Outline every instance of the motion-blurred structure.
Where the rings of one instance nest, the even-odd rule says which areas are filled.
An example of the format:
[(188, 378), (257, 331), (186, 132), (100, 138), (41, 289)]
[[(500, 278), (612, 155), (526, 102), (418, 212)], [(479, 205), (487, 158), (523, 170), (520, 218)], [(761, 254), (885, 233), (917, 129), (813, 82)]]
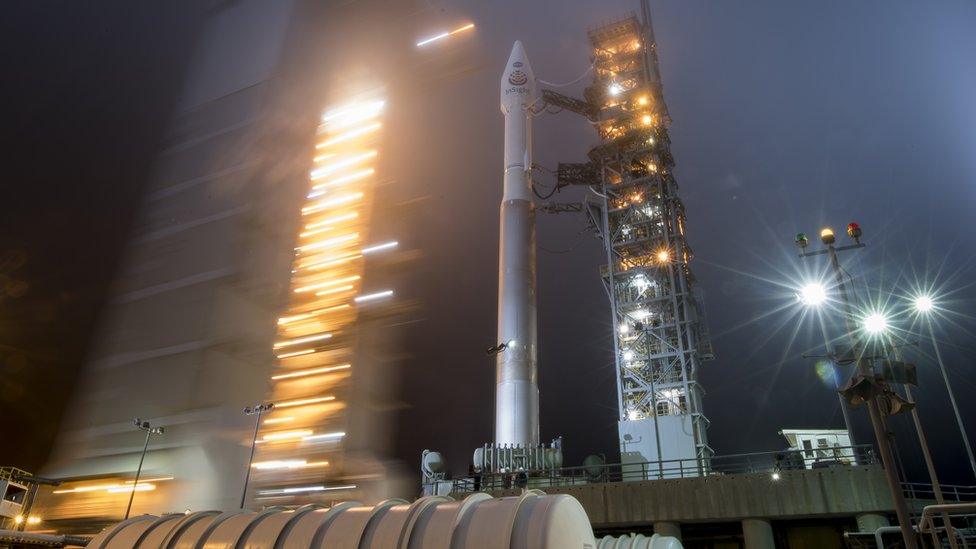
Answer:
[[(369, 219), (374, 191), (376, 140), (385, 101), (373, 97), (334, 107), (322, 115), (305, 206), (301, 208), (302, 225), (292, 271), (291, 298), (286, 313), (277, 320), (279, 338), (273, 345), (280, 370), (270, 377), (275, 384), (271, 394), (272, 407), (264, 419), (258, 418), (256, 445), (260, 444), (259, 460), (249, 465), (266, 476), (284, 472), (286, 485), (257, 491), (260, 500), (287, 500), (299, 494), (319, 492), (349, 492), (356, 489), (356, 484), (324, 484), (315, 481), (332, 477), (314, 469), (330, 468), (342, 471), (342, 444), (347, 428), (342, 413), (348, 393), (346, 385), (355, 359), (358, 308), (392, 297), (392, 290), (365, 292), (363, 279), (366, 256), (395, 250), (397, 241), (368, 244)], [(304, 477), (314, 482), (307, 485), (295, 485)]]
[[(172, 127), (160, 153), (101, 327), (96, 350), (83, 372), (45, 474), (65, 482), (38, 501), (48, 526), (68, 520), (76, 532), (118, 520), (132, 497), (132, 514), (260, 504), (282, 504), (383, 497), (392, 478), (379, 456), (389, 440), (375, 419), (394, 375), (390, 350), (396, 329), (379, 329), (407, 306), (393, 299), (391, 265), (400, 260), (392, 204), (376, 196), (382, 184), (383, 83), (367, 75), (329, 87), (323, 82), (342, 81), (342, 56), (318, 64), (313, 52), (325, 50), (328, 9), (308, 1), (214, 3), (198, 32), (198, 41)], [(149, 418), (166, 432), (146, 439), (145, 462), (138, 482), (133, 477), (143, 449), (142, 433), (132, 427), (132, 417)], [(267, 413), (247, 416), (241, 409), (254, 404), (266, 405)], [(246, 470), (250, 481), (241, 501)], [(245, 461), (253, 443), (254, 462)]]

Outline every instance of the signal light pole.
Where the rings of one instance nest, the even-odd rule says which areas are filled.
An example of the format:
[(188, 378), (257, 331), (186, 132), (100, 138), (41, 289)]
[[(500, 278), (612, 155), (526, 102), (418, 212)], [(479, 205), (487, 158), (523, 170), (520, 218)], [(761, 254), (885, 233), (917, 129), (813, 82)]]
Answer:
[[(855, 243), (850, 245), (835, 247), (835, 236), (832, 228), (826, 227), (821, 230), (820, 237), (825, 248), (799, 254), (801, 258), (819, 255), (827, 255), (841, 299), (847, 337), (849, 341), (852, 355), (855, 359), (857, 366), (855, 377), (858, 383), (865, 380), (872, 384), (877, 383), (868, 359), (863, 357), (853, 320), (853, 309), (844, 279), (844, 274), (837, 257), (837, 252), (866, 247), (860, 240), (863, 232), (857, 223), (852, 222), (847, 227), (847, 234)], [(881, 456), (886, 479), (891, 493), (902, 536), (906, 549), (917, 549), (917, 543), (895, 462), (889, 438), (889, 434), (884, 415), (876, 395), (871, 395), (865, 399), (879, 452)], [(809, 240), (804, 233), (797, 233), (795, 242), (803, 251), (809, 244)]]

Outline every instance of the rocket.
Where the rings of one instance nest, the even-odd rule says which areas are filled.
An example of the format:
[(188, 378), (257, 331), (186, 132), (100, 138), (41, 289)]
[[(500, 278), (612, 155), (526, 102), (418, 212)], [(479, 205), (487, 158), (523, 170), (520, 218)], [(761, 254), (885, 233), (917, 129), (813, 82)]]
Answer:
[(500, 207), (499, 285), (498, 302), (498, 341), (505, 346), (496, 356), (495, 444), (502, 445), (536, 446), (539, 442), (539, 401), (537, 377), (536, 251), (534, 205), (532, 199), (530, 171), (532, 165), (531, 144), (532, 108), (538, 93), (535, 78), (521, 42), (516, 40), (501, 78), (500, 89), (501, 110), (504, 117), (504, 158), (503, 195)]

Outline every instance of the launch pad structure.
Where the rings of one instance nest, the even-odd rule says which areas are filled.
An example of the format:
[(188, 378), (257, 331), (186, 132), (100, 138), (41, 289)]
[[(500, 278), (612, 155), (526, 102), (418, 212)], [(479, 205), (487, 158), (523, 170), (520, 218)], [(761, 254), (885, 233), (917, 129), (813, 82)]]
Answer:
[(606, 252), (606, 264), (601, 267), (601, 277), (610, 301), (618, 407), (618, 434), (622, 461), (654, 475), (644, 464), (658, 462), (657, 478), (667, 478), (662, 462), (678, 460), (678, 469), (708, 474), (713, 453), (707, 442), (707, 420), (702, 409), (703, 390), (697, 380), (699, 363), (713, 356), (704, 320), (703, 308), (689, 264), (693, 254), (685, 238), (686, 219), (675, 181), (668, 129), (670, 118), (664, 101), (649, 7), (642, 1), (642, 20), (633, 14), (589, 31), (593, 78), (580, 100), (544, 88), (540, 93), (522, 42), (516, 41), (501, 78), (500, 98), (505, 127), (499, 258), (498, 343), (488, 351), (496, 358), (495, 440), (474, 451), (474, 472), (533, 475), (561, 467), (561, 441), (540, 445), (538, 412), (535, 243), (535, 209), (531, 192), (541, 197), (533, 182), (532, 118), (552, 106), (583, 115), (594, 126), (602, 142), (588, 152), (588, 162), (559, 164), (555, 191), (570, 185), (588, 186), (593, 195), (580, 204), (543, 206), (543, 211), (585, 211)]
[[(668, 128), (671, 119), (664, 101), (654, 36), (648, 7), (642, 2), (642, 20), (633, 14), (587, 32), (593, 51), (593, 83), (585, 89), (583, 101), (546, 89), (541, 93), (546, 104), (574, 112), (589, 119), (603, 141), (588, 152), (588, 163), (560, 163), (557, 172), (557, 186), (583, 185), (595, 190), (579, 208), (586, 212), (605, 248), (606, 264), (601, 267), (601, 277), (610, 300), (618, 397), (618, 433), (623, 463), (642, 463), (666, 460), (687, 460), (681, 467), (707, 472), (712, 451), (707, 442), (708, 421), (701, 408), (704, 392), (697, 379), (700, 363), (713, 357), (702, 304), (690, 266), (693, 254), (685, 238), (686, 216), (674, 175)], [(662, 469), (656, 478), (668, 476)]]

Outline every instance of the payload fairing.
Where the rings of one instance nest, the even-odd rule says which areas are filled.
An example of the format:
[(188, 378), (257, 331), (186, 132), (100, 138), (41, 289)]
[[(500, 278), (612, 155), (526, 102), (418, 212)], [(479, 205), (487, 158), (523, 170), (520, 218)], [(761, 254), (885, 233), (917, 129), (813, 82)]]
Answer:
[(504, 188), (500, 211), (499, 285), (498, 306), (498, 339), (505, 347), (496, 355), (496, 389), (495, 444), (536, 447), (539, 443), (539, 397), (537, 375), (536, 253), (534, 205), (532, 199), (530, 170), (532, 165), (531, 140), (532, 110), (538, 96), (535, 78), (521, 42), (516, 40), (501, 79), (500, 93), (501, 109), (504, 116)]

